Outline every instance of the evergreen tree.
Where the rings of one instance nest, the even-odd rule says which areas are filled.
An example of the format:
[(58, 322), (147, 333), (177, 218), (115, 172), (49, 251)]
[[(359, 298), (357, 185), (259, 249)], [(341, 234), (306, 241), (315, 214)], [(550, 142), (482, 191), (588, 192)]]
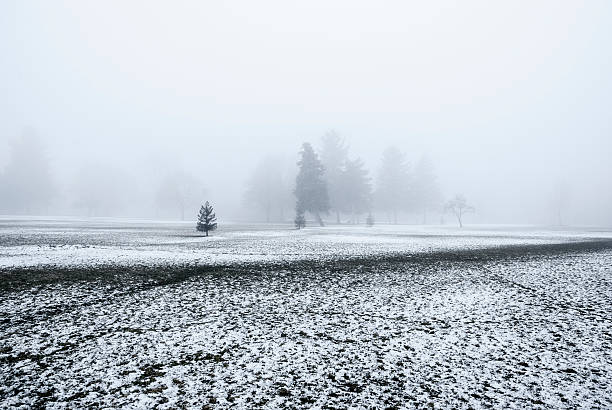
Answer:
[(327, 183), (330, 204), (330, 208), (336, 213), (336, 217), (337, 223), (340, 223), (340, 213), (343, 207), (342, 188), (343, 182), (344, 167), (347, 160), (348, 152), (348, 147), (343, 139), (335, 131), (331, 131), (322, 137), (321, 161), (325, 170), (325, 179)]
[(320, 226), (324, 225), (321, 217), (321, 213), (328, 213), (330, 208), (327, 187), (324, 178), (324, 168), (313, 149), (309, 143), (304, 143), (300, 155), (300, 159), (298, 162), (299, 170), (296, 179), (296, 187), (294, 192), (296, 196), (296, 213), (298, 216), (307, 212), (313, 213)]
[(296, 217), (294, 222), (297, 229), (300, 229), (305, 227), (306, 226), (306, 222), (304, 214), (304, 212), (298, 209), (297, 211), (296, 209)]
[(199, 212), (197, 224), (196, 229), (201, 232), (205, 232), (206, 236), (208, 236), (208, 232), (217, 229), (216, 217), (213, 208), (207, 200), (205, 204), (201, 208)]
[(393, 222), (397, 225), (397, 212), (409, 209), (409, 194), (410, 178), (409, 169), (404, 155), (397, 147), (389, 147), (383, 152), (382, 164), (379, 175), (376, 194), (378, 207), (392, 214)]

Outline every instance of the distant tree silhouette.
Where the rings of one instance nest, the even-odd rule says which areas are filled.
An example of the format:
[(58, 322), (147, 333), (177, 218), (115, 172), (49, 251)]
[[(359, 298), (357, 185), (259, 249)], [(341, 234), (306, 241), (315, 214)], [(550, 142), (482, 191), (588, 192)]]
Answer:
[(217, 229), (216, 217), (213, 208), (207, 200), (205, 205), (201, 207), (199, 212), (198, 219), (196, 227), (197, 231), (204, 232), (208, 237), (208, 232)]
[(303, 228), (306, 226), (306, 222), (304, 212), (300, 210), (296, 210), (296, 216), (294, 221), (295, 225), (296, 228), (299, 229)]
[(468, 205), (465, 197), (461, 194), (457, 194), (454, 198), (447, 202), (445, 209), (452, 212), (456, 217), (461, 228), (463, 225), (462, 221), (463, 217), (466, 213), (474, 212), (474, 207)]
[(74, 206), (79, 209), (85, 210), (88, 216), (106, 216), (111, 215), (119, 209), (125, 204), (125, 193), (122, 189), (126, 180), (125, 173), (111, 164), (89, 158), (76, 172), (72, 188), (74, 192)]
[(320, 226), (324, 226), (320, 213), (328, 213), (330, 208), (327, 187), (324, 178), (324, 168), (312, 147), (309, 143), (304, 143), (300, 155), (300, 159), (298, 163), (299, 170), (296, 179), (296, 187), (294, 192), (296, 196), (296, 213), (298, 216), (306, 212), (312, 213), (315, 217)]
[(345, 202), (343, 197), (344, 171), (345, 164), (348, 156), (348, 147), (343, 139), (335, 131), (330, 131), (322, 137), (322, 147), (320, 153), (321, 159), (325, 172), (324, 177), (327, 184), (329, 197), (330, 209), (336, 213), (336, 222), (340, 224), (340, 212), (344, 211)]
[(288, 187), (283, 171), (281, 161), (277, 158), (267, 156), (258, 163), (247, 182), (247, 186), (244, 197), (244, 204), (250, 209), (254, 209), (264, 214), (267, 223), (273, 218), (282, 220), (284, 216), (284, 211), (290, 207), (291, 199), (291, 191)]
[(563, 226), (563, 219), (562, 217), (570, 201), (570, 192), (569, 185), (565, 181), (561, 180), (555, 184), (551, 200), (553, 208), (555, 212), (558, 226)]
[(156, 204), (159, 209), (170, 211), (173, 215), (177, 210), (181, 220), (185, 220), (185, 210), (197, 205), (202, 199), (205, 192), (202, 182), (197, 178), (192, 175), (182, 171), (176, 171), (167, 174), (161, 180), (156, 192), (155, 199)]
[(32, 128), (25, 128), (20, 138), (12, 141), (9, 160), (0, 179), (0, 210), (24, 214), (33, 213), (47, 213), (48, 207), (55, 196), (57, 187), (53, 178), (44, 145)]
[(367, 226), (372, 227), (375, 223), (375, 221), (372, 213), (370, 211), (366, 219), (366, 224)]
[(436, 179), (434, 168), (432, 163), (428, 157), (423, 156), (416, 165), (414, 172), (414, 179), (411, 192), (413, 195), (416, 208), (421, 212), (423, 217), (422, 221), (423, 225), (427, 223), (427, 212), (433, 210), (440, 210), (442, 199)]
[(405, 210), (409, 209), (409, 195), (410, 177), (408, 164), (403, 153), (396, 147), (389, 147), (383, 153), (382, 162), (379, 174), (376, 195), (377, 205), (381, 209), (391, 213), (393, 218), (393, 223), (397, 224), (397, 215), (399, 211)]
[(341, 211), (351, 215), (351, 223), (355, 223), (360, 215), (371, 209), (371, 201), (372, 191), (368, 172), (365, 168), (363, 161), (360, 158), (355, 160), (346, 160), (341, 175), (341, 185), (338, 187), (340, 192), (338, 205)]

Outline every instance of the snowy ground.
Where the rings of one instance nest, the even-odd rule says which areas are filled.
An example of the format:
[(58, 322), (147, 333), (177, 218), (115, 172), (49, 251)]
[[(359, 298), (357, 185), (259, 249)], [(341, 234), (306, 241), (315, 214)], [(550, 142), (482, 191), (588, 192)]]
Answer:
[(476, 230), (433, 227), (371, 227), (313, 228), (298, 232), (286, 228), (230, 227), (209, 238), (195, 237), (191, 225), (106, 221), (29, 221), (5, 219), (0, 221), (0, 407), (93, 407), (256, 407), (400, 407), (431, 404), (435, 407), (612, 407), (612, 234), (598, 231), (551, 231), (484, 226)]
[(341, 227), (309, 228), (298, 231), (289, 226), (245, 225), (226, 225), (207, 239), (196, 232), (193, 223), (173, 223), (113, 220), (40, 220), (32, 221), (0, 217), (0, 269), (31, 267), (72, 267), (152, 265), (162, 266), (187, 265), (222, 265), (242, 263), (282, 262), (306, 259), (331, 260), (339, 258), (430, 252), (437, 251), (486, 248), (494, 246), (555, 243), (597, 238), (612, 238), (612, 232), (589, 230), (572, 231), (506, 227), (480, 227), (476, 229), (433, 226), (426, 227), (410, 226)]

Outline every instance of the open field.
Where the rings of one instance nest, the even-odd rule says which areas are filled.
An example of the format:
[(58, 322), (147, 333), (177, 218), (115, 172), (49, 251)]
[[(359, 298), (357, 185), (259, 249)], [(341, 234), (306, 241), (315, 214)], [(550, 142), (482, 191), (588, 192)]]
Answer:
[(194, 234), (192, 225), (136, 222), (47, 220), (31, 221), (0, 219), (0, 406), (5, 407), (120, 407), (301, 407), (334, 408), (375, 406), (379, 409), (431, 404), (435, 407), (612, 407), (612, 232), (590, 230), (556, 231), (506, 227), (485, 227), (462, 230), (439, 227), (344, 227), (310, 228), (299, 232), (285, 227), (231, 226), (206, 239)]

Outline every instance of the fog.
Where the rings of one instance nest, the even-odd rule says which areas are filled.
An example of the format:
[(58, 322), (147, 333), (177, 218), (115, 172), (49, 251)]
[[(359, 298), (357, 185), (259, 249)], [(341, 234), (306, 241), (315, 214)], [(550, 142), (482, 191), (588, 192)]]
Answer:
[[(412, 176), (424, 156), (431, 162), (442, 199), (426, 222), (417, 209), (400, 213), (400, 223), (451, 223), (452, 215), (442, 212), (442, 204), (460, 192), (474, 209), (465, 222), (612, 226), (612, 45), (612, 3), (605, 1), (573, 2), (362, 2), (358, 1), (260, 2), (56, 2), (7, 0), (0, 3), (0, 214), (114, 216), (194, 220), (205, 199), (214, 205), (220, 224), (229, 221), (294, 220), (296, 163), (303, 142), (310, 142), (321, 156), (323, 136), (333, 131), (345, 141), (350, 159), (361, 158), (371, 180), (374, 197), (372, 208), (378, 222), (393, 221), (376, 202), (382, 154), (392, 145), (403, 153)], [(281, 205), (265, 213), (250, 193), (259, 176), (270, 175)], [(333, 223), (333, 211), (323, 218)], [(273, 172), (263, 165), (274, 164)]]

